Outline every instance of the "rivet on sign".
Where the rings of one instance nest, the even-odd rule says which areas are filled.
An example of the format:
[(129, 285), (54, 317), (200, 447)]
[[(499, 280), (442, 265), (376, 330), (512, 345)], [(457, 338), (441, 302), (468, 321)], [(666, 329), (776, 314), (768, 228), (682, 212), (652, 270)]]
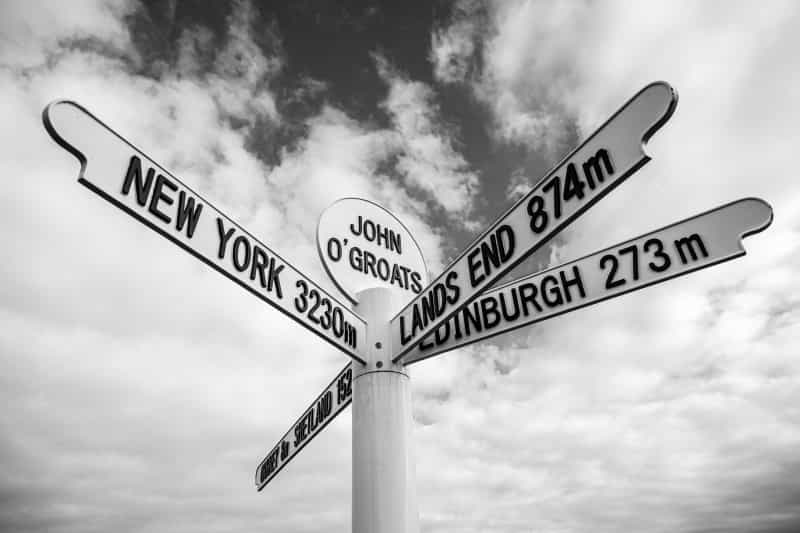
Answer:
[(378, 361), (376, 364), (377, 369), (378, 368), (382, 368), (383, 364), (383, 362), (382, 361)]
[(376, 342), (375, 346), (378, 350), (379, 349), (382, 347), (382, 344), (379, 342)]

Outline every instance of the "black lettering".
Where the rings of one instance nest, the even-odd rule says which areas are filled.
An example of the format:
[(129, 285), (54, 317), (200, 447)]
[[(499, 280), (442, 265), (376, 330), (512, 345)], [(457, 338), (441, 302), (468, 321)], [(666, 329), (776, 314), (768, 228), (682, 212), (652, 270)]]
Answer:
[[(234, 241), (233, 246), (232, 261), (235, 268), (240, 272), (242, 272), (248, 268), (250, 264), (251, 252), (250, 244), (245, 236), (239, 235)], [(239, 261), (240, 254), (238, 250), (244, 249), (244, 256), (243, 261)]]
[(435, 319), (437, 315), (435, 301), (436, 296), (432, 288), (428, 293), (422, 297), (421, 302), (422, 312), (422, 316), (425, 326), (431, 321)]
[(294, 298), (295, 307), (300, 313), (304, 313), (308, 307), (308, 284), (302, 278), (296, 281), (295, 286), (303, 291)]
[[(413, 337), (412, 333), (407, 335), (405, 325), (405, 316), (400, 315), (400, 329), (401, 343), (404, 347)], [(414, 308), (416, 309), (416, 305)]]
[(496, 300), (490, 297), (480, 299), (481, 314), (482, 316), (484, 329), (488, 331), (498, 325), (500, 321), (500, 315), (497, 310), (498, 304)]
[(450, 320), (448, 320), (434, 330), (434, 340), (437, 346), (444, 344), (449, 338), (450, 334)]
[(366, 240), (370, 241), (370, 242), (375, 240), (375, 236), (376, 230), (374, 222), (368, 219), (366, 219), (363, 224), (363, 234)]
[(447, 302), (453, 306), (459, 299), (460, 295), (460, 290), (459, 286), (455, 283), (458, 277), (458, 273), (454, 271), (450, 271), (447, 275), (445, 279), (445, 286), (449, 289), (449, 293), (447, 296)]
[(257, 244), (253, 250), (253, 260), (250, 272), (250, 279), (255, 280), (257, 271), (259, 275), (261, 287), (266, 289), (267, 285), (265, 270), (269, 263), (266, 253)]
[(315, 301), (308, 313), (308, 316), (311, 321), (316, 324), (320, 324), (320, 320), (315, 314), (316, 310), (318, 309), (321, 304), (321, 298), (319, 294), (316, 289), (311, 289), (309, 296), (310, 299)]
[(136, 198), (139, 205), (143, 207), (146, 205), (149, 192), (154, 174), (154, 169), (149, 169), (145, 181), (142, 183), (142, 177), (141, 162), (138, 156), (132, 155), (129, 164), (123, 184), (122, 193), (125, 195), (129, 194), (131, 185), (135, 182), (136, 192)]
[(187, 237), (192, 238), (204, 205), (199, 202), (195, 203), (195, 199), (181, 190), (179, 196), (178, 208), (176, 222), (176, 227), (179, 232), (183, 229), (184, 225), (188, 222), (187, 229)]
[(370, 270), (373, 277), (377, 278), (378, 276), (375, 270), (375, 266), (376, 258), (370, 251), (363, 251), (364, 267), (364, 273), (367, 273), (367, 270)]
[[(548, 307), (556, 307), (563, 304), (563, 298), (558, 283), (558, 279), (552, 275), (548, 275), (543, 278), (540, 287), (540, 292), (543, 300)], [(549, 283), (550, 287), (546, 287)]]
[(568, 279), (563, 270), (559, 271), (559, 275), (561, 279), (561, 282), (567, 302), (572, 302), (572, 297), (570, 291), (570, 286), (577, 286), (581, 298), (585, 298), (586, 296), (580, 273), (577, 265), (573, 265), (572, 268), (573, 279)]
[(350, 266), (357, 271), (361, 272), (363, 267), (363, 263), (362, 258), (361, 251), (359, 247), (353, 246), (349, 252), (349, 258)]
[(282, 461), (286, 460), (288, 458), (290, 449), (290, 443), (285, 441), (282, 441), (280, 445), (280, 457)]
[(564, 194), (563, 197), (565, 202), (569, 201), (574, 197), (580, 200), (584, 198), (584, 189), (586, 185), (579, 177), (574, 163), (570, 161), (565, 176)]
[(504, 263), (512, 257), (515, 250), (515, 236), (512, 228), (508, 225), (502, 225), (497, 231), (497, 235), (500, 260)]
[(559, 176), (554, 176), (548, 183), (543, 186), (542, 192), (546, 194), (549, 190), (553, 190), (553, 214), (555, 219), (560, 218), (562, 213), (561, 204), (561, 181)]
[(464, 313), (460, 310), (452, 315), (452, 321), (454, 328), (455, 332), (454, 337), (455, 340), (459, 340), (463, 335), (461, 331), (460, 317)]
[(633, 281), (638, 281), (639, 277), (638, 260), (638, 249), (635, 244), (618, 249), (618, 253), (621, 259), (624, 254), (630, 254), (632, 258), (631, 265), (632, 263), (632, 275)]
[[(498, 269), (502, 264), (513, 256), (515, 245), (515, 240), (513, 230), (509, 225), (502, 225), (493, 234), (489, 236), (488, 242), (485, 240), (468, 254), (467, 258), (471, 287), (475, 287), (486, 279), (486, 277), (491, 275), (493, 269)], [(476, 260), (478, 255), (481, 256), (480, 260)]]
[(617, 273), (619, 265), (619, 262), (616, 256), (611, 254), (606, 254), (600, 258), (600, 266), (601, 270), (605, 270), (605, 265), (610, 262), (610, 266), (609, 273), (606, 280), (605, 288), (609, 290), (623, 285), (627, 282), (624, 278), (620, 279), (614, 279)]
[(224, 229), (222, 220), (217, 216), (217, 222), (219, 237), (220, 244), (218, 250), (218, 259), (224, 259), (225, 255), (226, 247), (227, 243), (234, 232), (234, 228), (230, 228), (227, 232)]
[(491, 272), (491, 268), (492, 266), (496, 268), (500, 266), (500, 261), (499, 252), (496, 234), (492, 234), (489, 239), (489, 243), (482, 242), (480, 247), (482, 258), (482, 263), (484, 267), (484, 270), (487, 274)]
[[(518, 296), (516, 291), (512, 290), (508, 292), (504, 291), (500, 291), (499, 296), (501, 310), (504, 320), (511, 322), (515, 321), (519, 317), (520, 313), (518, 301)], [(509, 298), (513, 301), (513, 311), (509, 311), (506, 299)]]
[(416, 334), (417, 331), (422, 330), (427, 322), (423, 320), (424, 316), (421, 312), (419, 306), (415, 304), (413, 307), (412, 322), (412, 336)]
[(471, 335), (470, 324), (478, 334), (482, 331), (482, 327), (480, 314), (478, 304), (477, 302), (473, 302), (470, 306), (466, 306), (462, 308), (464, 318), (465, 334), (467, 336)]
[(401, 235), (394, 232), (390, 232), (390, 249), (395, 251), (399, 254), (402, 254), (401, 239)]
[[(412, 284), (411, 289), (415, 294), (419, 294), (422, 290), (421, 283), (421, 274), (414, 271), (411, 275)], [(408, 269), (404, 269), (404, 274), (408, 274)]]
[(384, 258), (380, 257), (378, 260), (376, 265), (378, 274), (381, 280), (388, 281), (390, 276), (390, 271), (388, 261)]
[(286, 266), (282, 264), (276, 267), (275, 259), (271, 256), (269, 266), (269, 270), (267, 282), (267, 291), (274, 291), (278, 298), (282, 299), (283, 295), (279, 276), (281, 272)]
[[(591, 189), (595, 189), (595, 183), (594, 178), (596, 177), (598, 183), (603, 183), (607, 172), (609, 175), (614, 173), (614, 169), (608, 152), (606, 149), (601, 149), (596, 152), (595, 156), (591, 157), (584, 162), (582, 166), (585, 177)], [(601, 165), (601, 161), (605, 168), (605, 172)]]
[(420, 351), (426, 351), (431, 349), (435, 346), (434, 345), (430, 340), (431, 339), (431, 335), (430, 334), (426, 336), (420, 341), (419, 346)]
[(318, 401), (314, 408), (308, 411), (305, 416), (307, 424), (309, 430), (309, 434), (313, 433), (317, 427), (317, 421), (315, 416), (315, 412), (319, 411), (319, 403)]
[(319, 426), (325, 419), (325, 411), (324, 398), (317, 404), (315, 416), (316, 418), (316, 425)]
[(362, 233), (362, 217), (358, 215), (358, 223), (357, 227), (354, 227), (352, 223), (350, 226), (350, 229), (353, 235), (358, 236)]
[(683, 264), (687, 264), (687, 258), (685, 252), (687, 249), (691, 257), (692, 261), (698, 260), (699, 256), (695, 249), (695, 245), (698, 247), (704, 258), (708, 257), (708, 253), (700, 236), (696, 233), (689, 236), (674, 241), (675, 247), (679, 254)]
[(390, 283), (392, 285), (396, 284), (402, 288), (408, 290), (408, 285), (403, 283), (403, 279), (400, 273), (400, 269), (397, 264), (393, 264)]
[(339, 240), (333, 237), (328, 240), (327, 245), (327, 252), (328, 256), (332, 261), (337, 262), (341, 259), (342, 251), (342, 246)]
[(658, 265), (652, 261), (647, 264), (651, 270), (658, 273), (666, 271), (671, 266), (671, 258), (663, 251), (663, 244), (661, 240), (657, 238), (650, 238), (644, 244), (644, 251), (648, 252), (651, 247), (655, 246), (656, 249), (653, 253), (654, 257), (659, 258), (663, 261)]
[(447, 304), (447, 295), (445, 285), (441, 283), (437, 283), (433, 288), (432, 292), (433, 296), (434, 303), (436, 316), (441, 316), (445, 309)]
[(485, 277), (485, 275), (476, 276), (476, 271), (481, 268), (481, 264), (479, 260), (477, 263), (473, 260), (481, 254), (481, 247), (476, 247), (468, 254), (467, 259), (470, 281), (471, 287), (474, 287), (481, 283)]
[(337, 383), (337, 405), (341, 404), (349, 398), (352, 394), (352, 369), (348, 369), (339, 379)]
[(295, 449), (305, 438), (305, 434), (306, 426), (307, 422), (305, 417), (303, 417), (294, 428), (295, 438), (294, 445)]
[(536, 300), (538, 289), (533, 283), (523, 283), (518, 288), (522, 310), (525, 317), (529, 316), (528, 303), (532, 304), (535, 309), (540, 313), (544, 310)]
[(376, 240), (378, 246), (384, 245), (388, 250), (389, 246), (389, 228), (383, 227), (378, 223), (376, 226), (376, 232), (377, 242)]
[(324, 416), (327, 418), (331, 414), (332, 408), (332, 392), (327, 390), (324, 396), (323, 400)]
[(158, 174), (148, 209), (149, 212), (161, 220), (168, 224), (171, 222), (171, 219), (164, 213), (158, 209), (158, 204), (161, 200), (168, 205), (172, 205), (174, 202), (173, 198), (166, 195), (163, 190), (164, 186), (173, 191), (178, 189), (177, 185), (161, 174)]

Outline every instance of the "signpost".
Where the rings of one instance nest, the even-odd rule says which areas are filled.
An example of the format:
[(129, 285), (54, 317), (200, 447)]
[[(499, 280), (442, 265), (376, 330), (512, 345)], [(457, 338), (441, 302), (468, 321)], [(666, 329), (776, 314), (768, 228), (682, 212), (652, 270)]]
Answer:
[(525, 277), (490, 290), (491, 285), (649, 161), (642, 146), (671, 117), (678, 97), (667, 83), (648, 84), (486, 230), (430, 285), (421, 250), (406, 227), (391, 213), (366, 199), (344, 198), (322, 213), (317, 232), (318, 249), (325, 269), (346, 298), (359, 309), (356, 314), (151, 159), (74, 102), (52, 102), (43, 113), (44, 126), (56, 142), (80, 160), (79, 182), (353, 358), (261, 461), (256, 469), (255, 486), (261, 491), (294, 456), (352, 402), (353, 406), (353, 532), (358, 533), (405, 533), (418, 531), (414, 466), (410, 438), (412, 422), (407, 364), (742, 256), (741, 238), (764, 230), (772, 221), (772, 210), (766, 202), (752, 198), (736, 201), (570, 262)]
[(643, 144), (671, 117), (677, 102), (677, 93), (665, 82), (649, 84), (640, 91), (595, 132), (542, 179), (523, 197), (485, 231), (438, 277), (416, 298), (403, 309), (391, 322), (394, 356), (395, 362), (449, 317), (564, 228), (647, 162), (649, 158), (643, 150)]
[(174, 176), (79, 105), (68, 101), (57, 101), (45, 107), (43, 118), (47, 131), (55, 141), (79, 160), (81, 165), (78, 181), (97, 194), (277, 309), (356, 360), (362, 363), (366, 325), (364, 320), (291, 265), (270, 248), (245, 230)]

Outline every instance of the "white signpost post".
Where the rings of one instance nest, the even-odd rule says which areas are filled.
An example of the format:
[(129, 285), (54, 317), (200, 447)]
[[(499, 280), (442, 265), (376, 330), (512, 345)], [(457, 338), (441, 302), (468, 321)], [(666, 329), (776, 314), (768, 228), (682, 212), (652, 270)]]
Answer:
[(359, 198), (345, 198), (328, 207), (319, 220), (317, 234), (318, 248), (322, 262), (333, 281), (367, 321), (367, 360), (365, 365), (354, 365), (352, 444), (352, 519), (354, 532), (406, 532), (419, 530), (413, 460), (410, 450), (411, 416), (409, 378), (404, 366), (391, 362), (392, 352), (388, 327), (390, 318), (427, 285), (428, 276), (422, 252), (407, 228), (391, 213), (374, 203)]
[(353, 402), (353, 532), (358, 533), (405, 533), (419, 531), (410, 429), (412, 424), (407, 364), (742, 256), (741, 238), (769, 227), (773, 212), (765, 201), (751, 198), (736, 201), (570, 262), (522, 278), (489, 290), (493, 283), (602, 198), (649, 160), (642, 145), (669, 119), (677, 103), (677, 94), (667, 83), (659, 82), (646, 86), (484, 232), (430, 285), (421, 251), (406, 227), (392, 214), (370, 201), (348, 197), (333, 204), (321, 216), (317, 232), (318, 248), (323, 264), (334, 283), (358, 311), (357, 315), (79, 105), (71, 102), (54, 102), (44, 110), (44, 126), (56, 142), (80, 160), (79, 182), (349, 355), (352, 359), (257, 466), (255, 484), (259, 491), (336, 416)]

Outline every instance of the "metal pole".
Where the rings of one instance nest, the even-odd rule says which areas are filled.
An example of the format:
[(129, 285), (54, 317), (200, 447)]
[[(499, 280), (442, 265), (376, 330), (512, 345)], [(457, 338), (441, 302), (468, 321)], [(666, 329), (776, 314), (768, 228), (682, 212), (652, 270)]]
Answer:
[(403, 365), (391, 363), (389, 320), (402, 306), (401, 300), (390, 288), (374, 288), (359, 292), (356, 310), (367, 322), (367, 365), (354, 363), (355, 373), (353, 388), (352, 451), (352, 533), (415, 533), (419, 532), (415, 474), (410, 435), (412, 426), (409, 377)]

